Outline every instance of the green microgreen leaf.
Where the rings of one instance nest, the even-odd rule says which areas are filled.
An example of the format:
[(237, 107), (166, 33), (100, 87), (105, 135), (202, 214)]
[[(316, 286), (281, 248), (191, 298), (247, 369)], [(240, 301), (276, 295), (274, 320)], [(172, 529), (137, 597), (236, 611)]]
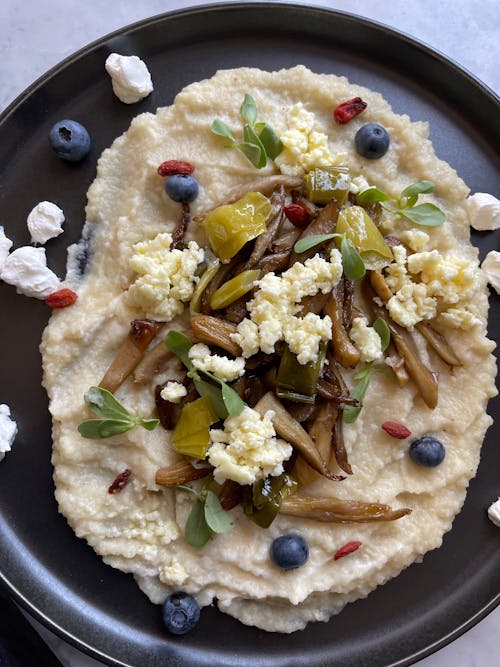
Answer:
[(159, 424), (159, 419), (154, 418), (142, 419), (143, 418), (136, 420), (136, 424), (141, 426), (146, 429), (146, 430), (151, 431)]
[(385, 320), (381, 317), (377, 317), (373, 323), (373, 327), (381, 339), (382, 351), (383, 353), (389, 345), (391, 336), (389, 328)]
[(240, 112), (244, 120), (252, 127), (253, 127), (256, 121), (258, 113), (255, 101), (253, 97), (249, 94), (245, 94), (243, 102), (240, 108)]
[(356, 375), (357, 383), (351, 391), (351, 396), (359, 400), (361, 407), (344, 406), (343, 413), (343, 421), (346, 423), (354, 423), (359, 415), (363, 406), (363, 402), (370, 380), (372, 373), (371, 365), (368, 366), (361, 375), (359, 374)]
[(341, 237), (341, 234), (333, 233), (323, 234), (311, 235), (297, 241), (294, 246), (294, 252), (299, 254), (305, 252), (318, 245), (328, 240), (332, 239), (336, 237)]
[(438, 207), (431, 203), (425, 203), (411, 208), (397, 211), (397, 214), (419, 225), (433, 227), (442, 225), (445, 221), (445, 213)]
[(211, 128), (212, 133), (229, 139), (232, 143), (236, 143), (235, 138), (231, 130), (228, 125), (219, 119), (215, 119), (212, 123)]
[(223, 400), (227, 410), (230, 416), (236, 416), (240, 414), (246, 406), (246, 405), (236, 392), (228, 385), (220, 379)]
[(193, 494), (198, 497), (198, 492), (190, 486), (182, 484), (177, 484), (173, 487), (179, 490), (184, 492)]
[(194, 379), (194, 383), (197, 390), (201, 397), (209, 396), (214, 410), (220, 419), (225, 419), (228, 415), (228, 411), (226, 407), (222, 396), (221, 389), (201, 379)]
[(87, 406), (95, 415), (104, 419), (121, 420), (129, 421), (134, 419), (129, 411), (120, 403), (117, 400), (112, 393), (105, 389), (97, 386), (91, 386), (84, 395), (84, 399)]
[(252, 151), (256, 147), (259, 151), (257, 160), (251, 160), (256, 168), (260, 169), (266, 166), (267, 162), (267, 157), (265, 149), (260, 140), (258, 136), (253, 129), (253, 128), (246, 124), (243, 129), (243, 133), (244, 141), (243, 146), (248, 146), (252, 147)]
[(243, 153), (252, 164), (256, 167), (262, 162), (262, 150), (260, 146), (247, 142), (242, 142), (235, 146)]
[(371, 187), (357, 194), (357, 203), (361, 205), (366, 204), (370, 204), (380, 202), (387, 201), (392, 198), (384, 192), (379, 189), (375, 187)]
[(230, 514), (222, 508), (219, 498), (212, 491), (208, 490), (206, 493), (206, 497), (204, 505), (204, 515), (207, 524), (212, 531), (216, 533), (223, 533), (229, 531), (233, 526), (233, 522)]
[(259, 138), (268, 157), (273, 160), (283, 151), (283, 145), (280, 139), (274, 131), (268, 124), (264, 123), (262, 129), (259, 130)]
[(187, 520), (185, 527), (185, 536), (188, 544), (196, 548), (202, 548), (210, 539), (213, 533), (205, 518), (205, 503), (198, 497), (195, 502)]
[(164, 343), (170, 351), (174, 353), (190, 371), (193, 367), (193, 366), (188, 354), (192, 344), (188, 337), (184, 334), (174, 330), (170, 330), (164, 340)]
[(363, 260), (351, 240), (344, 235), (342, 235), (341, 246), (342, 262), (345, 275), (350, 280), (356, 280), (364, 276), (366, 271)]
[(400, 199), (404, 198), (408, 198), (416, 196), (420, 194), (427, 194), (433, 192), (435, 188), (435, 184), (431, 181), (426, 180), (422, 180), (414, 183), (408, 186), (400, 192)]
[(91, 419), (81, 422), (78, 427), (78, 430), (82, 437), (90, 439), (97, 439), (106, 438), (126, 432), (135, 426), (135, 422), (127, 420), (103, 419)]

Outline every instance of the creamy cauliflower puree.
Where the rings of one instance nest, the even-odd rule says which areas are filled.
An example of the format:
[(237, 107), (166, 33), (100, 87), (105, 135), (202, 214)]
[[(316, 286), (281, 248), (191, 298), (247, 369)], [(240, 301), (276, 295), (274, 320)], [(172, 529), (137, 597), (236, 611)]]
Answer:
[[(439, 545), (463, 504), (469, 481), (476, 473), (483, 437), (492, 420), (485, 412), (488, 399), (495, 394), (494, 343), (486, 338), (487, 297), (486, 280), (478, 268), (477, 250), (470, 244), (465, 200), (469, 189), (449, 165), (435, 157), (426, 122), (411, 122), (406, 115), (396, 115), (381, 95), (332, 75), (316, 75), (302, 66), (271, 73), (249, 68), (218, 72), (212, 79), (190, 85), (178, 94), (173, 105), (140, 115), (100, 158), (95, 181), (89, 189), (84, 236), (89, 249), (88, 266), (81, 276), (76, 265), (83, 246), (71, 250), (67, 283), (79, 294), (75, 306), (54, 313), (42, 339), (44, 378), (53, 417), (53, 461), (57, 503), (78, 537), (84, 538), (109, 565), (133, 574), (139, 586), (154, 603), (161, 603), (172, 590), (191, 593), (203, 607), (216, 598), (220, 610), (251, 626), (287, 633), (301, 629), (310, 621), (326, 621), (348, 602), (361, 598)], [(408, 507), (413, 512), (395, 521), (372, 523), (327, 523), (280, 514), (266, 530), (249, 521), (239, 505), (230, 511), (235, 525), (230, 531), (215, 535), (200, 551), (188, 545), (182, 532), (193, 501), (191, 495), (155, 485), (155, 471), (180, 460), (170, 445), (171, 433), (160, 427), (150, 431), (138, 427), (100, 441), (82, 438), (76, 427), (90, 416), (82, 398), (90, 386), (98, 385), (134, 319), (155, 316), (127, 291), (138, 276), (131, 263), (137, 246), (173, 230), (179, 219), (180, 206), (167, 197), (156, 167), (171, 157), (193, 163), (201, 194), (191, 205), (192, 217), (203, 216), (221, 202), (233, 188), (260, 175), (239, 151), (225, 149), (224, 141), (210, 133), (211, 122), (218, 117), (234, 128), (242, 127), (238, 111), (245, 92), (254, 96), (260, 115), (281, 136), (301, 129), (289, 124), (288, 109), (301, 102), (314, 116), (315, 128), (300, 166), (307, 168), (326, 151), (358, 177), (395, 197), (410, 183), (427, 179), (436, 183), (435, 192), (427, 197), (446, 213), (446, 222), (440, 227), (419, 228), (428, 238), (413, 234), (411, 223), (387, 218), (385, 231), (430, 252), (435, 251), (469, 265), (466, 304), (456, 300), (456, 310), (472, 313), (470, 317), (452, 315), (436, 322), (463, 364), (451, 369), (414, 333), (421, 357), (439, 377), (439, 399), (436, 409), (427, 407), (411, 381), (402, 388), (384, 373), (373, 374), (358, 420), (344, 426), (345, 443), (353, 473), (340, 483), (319, 477), (299, 493), (389, 504), (393, 509)], [(175, 362), (145, 386), (128, 378), (114, 394), (129, 410), (145, 418), (155, 413), (154, 385), (174, 379), (180, 367)], [(301, 568), (283, 571), (269, 559), (272, 539), (289, 532), (301, 534), (309, 543), (309, 559)], [(352, 147), (356, 129), (372, 121), (385, 126), (392, 140), (386, 156), (376, 160), (363, 159)], [(436, 468), (417, 466), (408, 455), (408, 442), (427, 433), (438, 437), (446, 448), (446, 459)], [(331, 111), (341, 102), (360, 95), (368, 108), (344, 127), (334, 124)], [(390, 438), (379, 425), (387, 421), (400, 421), (413, 433), (409, 441)], [(106, 493), (110, 483), (125, 469), (133, 471), (129, 483), (119, 494)], [(187, 237), (201, 248), (208, 246), (202, 226), (192, 219)], [(161, 329), (162, 338), (169, 329), (187, 330), (188, 316), (183, 311)], [(337, 560), (332, 557), (340, 547), (353, 540), (363, 543), (356, 552)], [(261, 174), (280, 173), (271, 160)], [(284, 172), (293, 160), (288, 152), (281, 157)], [(356, 324), (358, 332), (366, 328), (366, 320)]]

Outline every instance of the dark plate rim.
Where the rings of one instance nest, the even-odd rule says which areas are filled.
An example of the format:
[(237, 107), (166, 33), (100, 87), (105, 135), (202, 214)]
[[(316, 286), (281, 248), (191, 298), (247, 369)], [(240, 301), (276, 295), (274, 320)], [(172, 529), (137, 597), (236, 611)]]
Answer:
[[(177, 9), (157, 14), (126, 25), (96, 39), (69, 55), (44, 73), (12, 100), (0, 114), (0, 126), (35, 91), (60, 72), (66, 69), (93, 50), (116, 37), (182, 16), (186, 17), (226, 11), (277, 7), (299, 11), (309, 11), (347, 18), (359, 24), (376, 29), (408, 44), (412, 47), (438, 60), (445, 68), (453, 70), (456, 75), (466, 80), (493, 104), (500, 105), (500, 94), (498, 94), (464, 66), (427, 43), (404, 32), (364, 16), (326, 6), (307, 3), (298, 3), (288, 0), (274, 0), (270, 2), (217, 2)], [(58, 636), (86, 654), (107, 664), (129, 667), (129, 665), (98, 650), (66, 630), (41, 611), (12, 584), (0, 569), (0, 587), (18, 603), (29, 614)], [(405, 667), (428, 656), (449, 644), (474, 626), (500, 605), (500, 591), (466, 621), (441, 638), (416, 652), (395, 662), (387, 663), (387, 667)]]

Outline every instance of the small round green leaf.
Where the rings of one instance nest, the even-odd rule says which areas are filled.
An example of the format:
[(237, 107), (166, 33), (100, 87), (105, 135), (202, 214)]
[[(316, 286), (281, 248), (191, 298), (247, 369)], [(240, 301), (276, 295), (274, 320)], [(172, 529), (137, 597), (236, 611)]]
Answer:
[(211, 530), (217, 533), (221, 533), (229, 531), (233, 526), (233, 522), (230, 514), (223, 509), (219, 500), (219, 499), (212, 491), (208, 490), (206, 494), (206, 498), (204, 506), (204, 513), (206, 522)]
[(204, 506), (204, 502), (198, 498), (197, 498), (189, 515), (185, 528), (185, 536), (188, 544), (196, 548), (202, 548), (210, 539), (213, 534), (205, 519)]
[(445, 221), (445, 213), (438, 207), (431, 203), (425, 203), (411, 208), (398, 211), (398, 214), (410, 220), (414, 223), (423, 226), (433, 227), (442, 225)]

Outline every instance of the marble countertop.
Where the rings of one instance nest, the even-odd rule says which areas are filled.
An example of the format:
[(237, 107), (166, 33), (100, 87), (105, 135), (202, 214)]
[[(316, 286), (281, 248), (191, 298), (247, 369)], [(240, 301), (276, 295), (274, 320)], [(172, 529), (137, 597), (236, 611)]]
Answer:
[[(23, 0), (0, 0), (0, 111), (38, 77), (65, 57), (94, 40), (127, 24), (167, 11), (195, 5), (208, 4), (194, 0), (187, 2), (176, 0), (119, 0)], [(395, 28), (430, 45), (468, 70), (498, 94), (500, 90), (500, 4), (497, 0), (421, 0), (411, 3), (404, 0), (338, 0), (333, 2), (309, 0), (307, 4), (325, 6), (367, 17)], [(446, 647), (418, 663), (418, 667), (480, 667), (491, 664), (497, 652), (496, 638), (500, 632), (500, 607), (467, 633)], [(77, 651), (35, 621), (30, 619), (65, 667), (94, 667), (101, 664)]]

